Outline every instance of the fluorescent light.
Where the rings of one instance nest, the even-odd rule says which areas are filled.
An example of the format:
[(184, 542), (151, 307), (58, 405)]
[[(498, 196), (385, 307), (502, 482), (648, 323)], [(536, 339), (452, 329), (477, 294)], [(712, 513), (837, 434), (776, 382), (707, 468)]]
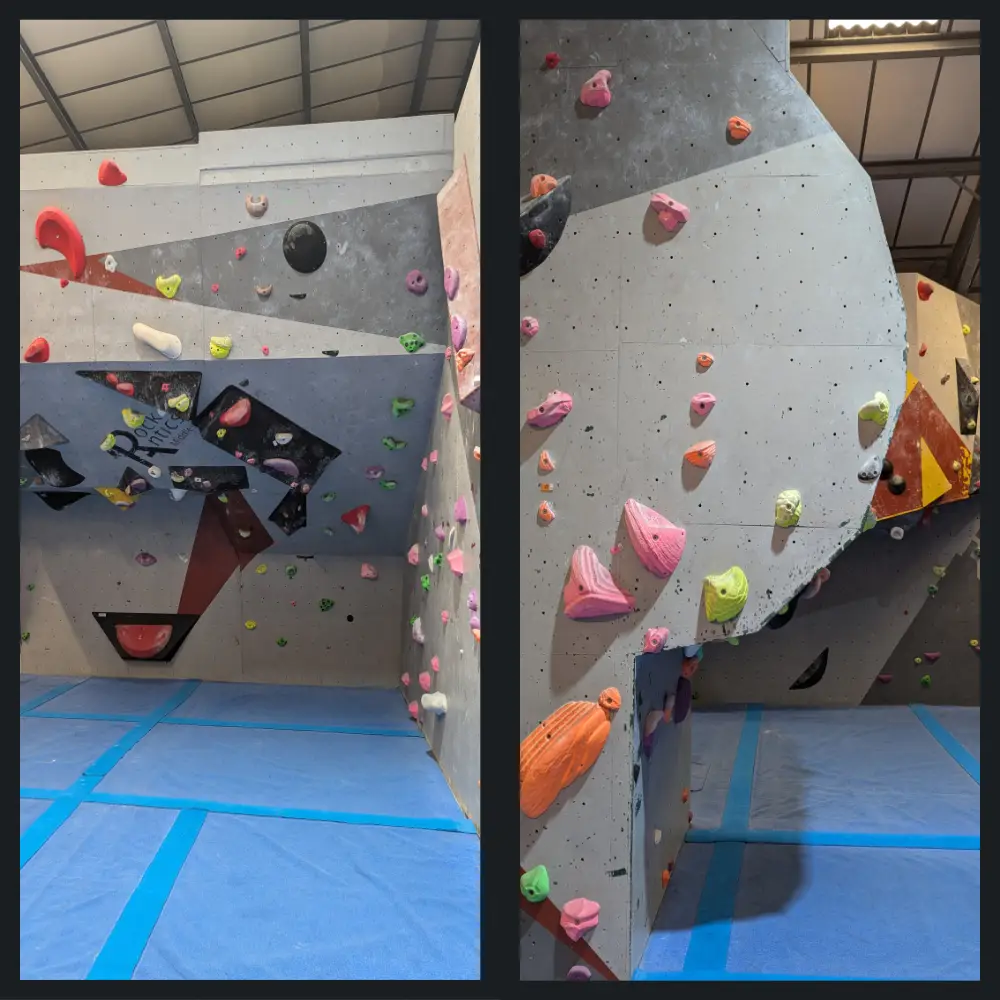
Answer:
[(870, 32), (881, 34), (901, 34), (917, 32), (934, 32), (939, 30), (941, 19), (933, 20), (831, 20), (827, 21), (828, 27), (828, 34), (860, 34)]

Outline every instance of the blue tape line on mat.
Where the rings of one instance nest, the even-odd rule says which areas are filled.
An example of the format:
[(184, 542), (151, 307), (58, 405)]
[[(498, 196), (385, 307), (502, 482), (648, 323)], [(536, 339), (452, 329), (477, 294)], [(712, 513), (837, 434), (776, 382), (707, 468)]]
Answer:
[(890, 980), (861, 977), (830, 977), (782, 974), (742, 973), (722, 971), (688, 972), (654, 972), (637, 970), (632, 977), (634, 981), (842, 981), (925, 981), (921, 979), (908, 980), (905, 975), (895, 976)]
[(924, 705), (910, 705), (911, 711), (940, 745), (973, 779), (976, 783), (980, 785), (980, 764), (970, 752), (963, 747), (960, 743), (934, 715)]
[(180, 813), (119, 917), (112, 931), (87, 975), (87, 980), (130, 980), (183, 866), (206, 819), (206, 812), (189, 809)]
[(28, 701), (20, 706), (20, 714), (22, 716), (31, 711), (63, 694), (77, 686), (83, 681), (75, 681), (73, 682), (67, 682), (56, 686)]
[(142, 714), (92, 713), (37, 711), (33, 710), (29, 712), (22, 712), (22, 715), (33, 718), (66, 719), (86, 721), (109, 721), (139, 723), (145, 721), (146, 716)]
[(976, 835), (938, 835), (782, 830), (765, 830), (721, 827), (711, 829), (689, 830), (685, 838), (687, 843), (732, 843), (843, 847), (867, 847), (884, 848), (980, 851), (980, 837)]
[(135, 744), (151, 731), (161, 718), (181, 705), (200, 685), (201, 681), (186, 681), (180, 689), (146, 717), (146, 721), (139, 724), (99, 757), (93, 764), (86, 768), (82, 776), (25, 830), (20, 839), (20, 868), (24, 867), (80, 805), (107, 774)]
[(68, 797), (73, 793), (64, 790), (60, 790), (40, 788), (26, 787), (21, 786), (20, 790), (19, 797), (25, 799), (53, 800)]
[(308, 732), (313, 732), (395, 737), (422, 737), (423, 733), (417, 729), (397, 729), (381, 727), (318, 725), (286, 723), (275, 723), (263, 721), (246, 721), (216, 720), (184, 717), (164, 718), (162, 724), (228, 728), (237, 728)]
[[(718, 973), (726, 968), (736, 896), (745, 848), (745, 843), (716, 843), (699, 901), (695, 925), (692, 930), (684, 964), (684, 973)], [(748, 706), (735, 758), (723, 815), (723, 828), (748, 827), (757, 747), (762, 717), (762, 707)]]
[(339, 823), (358, 825), (368, 825), (432, 830), (468, 834), (476, 834), (475, 825), (468, 819), (458, 820), (443, 818), (406, 817), (292, 808), (272, 807), (191, 799), (93, 792), (87, 796), (87, 802), (180, 810), (200, 810), (205, 812)]

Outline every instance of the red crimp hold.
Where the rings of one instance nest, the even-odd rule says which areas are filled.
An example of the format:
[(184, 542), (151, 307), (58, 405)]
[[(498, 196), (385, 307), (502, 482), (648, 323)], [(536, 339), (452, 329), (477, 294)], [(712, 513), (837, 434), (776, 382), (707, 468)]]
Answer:
[(546, 54), (544, 59), (546, 67), (551, 70), (557, 68), (562, 58), (555, 52), (550, 52)]
[(530, 243), (537, 249), (544, 249), (547, 243), (547, 239), (544, 232), (539, 229), (534, 229), (528, 233)]

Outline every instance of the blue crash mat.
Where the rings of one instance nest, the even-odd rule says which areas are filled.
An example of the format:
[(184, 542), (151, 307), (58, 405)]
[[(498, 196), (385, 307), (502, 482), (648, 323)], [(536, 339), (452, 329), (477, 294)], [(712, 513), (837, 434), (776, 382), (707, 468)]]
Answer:
[(56, 719), (21, 717), (20, 722), (20, 786), (25, 787), (64, 789), (68, 787), (109, 748), (135, 727), (130, 723), (66, 719)]

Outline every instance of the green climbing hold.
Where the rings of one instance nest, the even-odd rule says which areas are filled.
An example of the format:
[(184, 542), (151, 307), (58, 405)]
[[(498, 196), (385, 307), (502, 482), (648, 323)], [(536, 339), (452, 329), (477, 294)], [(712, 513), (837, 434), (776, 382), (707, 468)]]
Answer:
[(802, 512), (802, 498), (798, 490), (790, 489), (779, 493), (775, 506), (775, 525), (780, 528), (790, 528), (798, 525)]
[(221, 503), (226, 504), (229, 502), (227, 494), (218, 494), (218, 501)]
[(276, 643), (279, 647), (283, 647), (287, 645), (287, 639), (283, 637), (276, 638)]
[(409, 618), (408, 623), (408, 624), (412, 626), (418, 619), (420, 615), (414, 615)]
[(328, 536), (334, 536), (334, 531), (332, 527), (327, 526), (323, 528), (324, 534)]
[(21, 642), (27, 642), (30, 638), (30, 632), (21, 632)]
[(444, 558), (443, 554), (437, 553), (432, 556), (432, 561), (434, 566), (437, 567), (441, 566), (443, 564)]
[(285, 568), (285, 574), (288, 579), (293, 579), (296, 575), (298, 571), (296, 566), (292, 565), (287, 565)]
[(24, 486), (28, 484), (29, 480), (26, 478), (21, 477), (19, 481), (20, 486)]
[(550, 882), (547, 870), (544, 865), (538, 865), (523, 873), (520, 878), (520, 889), (522, 894), (529, 902), (540, 903), (546, 899), (550, 890)]
[(325, 502), (331, 502), (336, 498), (337, 494), (334, 492), (327, 492), (322, 495), (321, 499)]
[(108, 452), (116, 446), (116, 436), (112, 433), (108, 433), (101, 443), (100, 447), (102, 451)]
[(327, 598), (322, 598), (319, 602), (319, 609), (324, 612), (328, 611), (333, 608), (335, 602), (331, 599)]
[(382, 489), (389, 490), (394, 490), (397, 486), (397, 482), (393, 480), (380, 480), (379, 484)]
[(34, 591), (35, 587), (34, 583), (29, 583), (26, 588), (29, 592)]
[(392, 400), (392, 412), (394, 417), (399, 417), (411, 411), (415, 405), (415, 400), (406, 398), (401, 398), (397, 397)]
[(921, 685), (924, 687), (931, 687), (931, 678), (929, 674), (925, 674), (920, 680)]
[(736, 646), (740, 644), (740, 638), (733, 636), (727, 638), (727, 642), (731, 645)]
[(406, 447), (406, 442), (394, 438), (390, 436), (382, 437), (382, 444), (389, 450), (400, 450)]
[(871, 507), (868, 507), (862, 522), (861, 531), (865, 532), (872, 529), (877, 524), (877, 518)]
[(929, 595), (933, 597), (939, 592), (939, 588), (934, 584), (928, 586), (927, 590)]
[(779, 617), (780, 616), (788, 613), (789, 609), (789, 604), (785, 604), (778, 612)]
[(399, 338), (400, 343), (408, 353), (413, 353), (419, 350), (425, 345), (424, 339), (418, 334), (414, 332), (410, 332), (403, 335)]
[(429, 574), (421, 575), (420, 582), (422, 587), (424, 591), (429, 591), (431, 586), (431, 578)]

